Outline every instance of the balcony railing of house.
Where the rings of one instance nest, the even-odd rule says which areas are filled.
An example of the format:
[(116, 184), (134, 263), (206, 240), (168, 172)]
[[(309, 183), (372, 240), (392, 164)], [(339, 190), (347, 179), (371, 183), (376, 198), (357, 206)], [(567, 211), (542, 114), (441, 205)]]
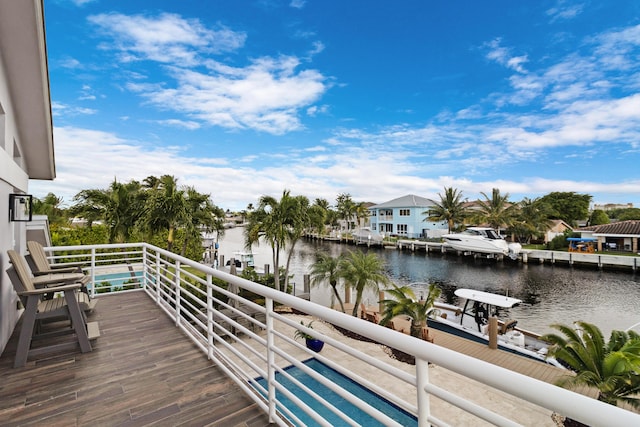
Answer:
[[(335, 392), (352, 405), (367, 413), (385, 425), (401, 425), (351, 392), (305, 365), (300, 357), (294, 357), (290, 349), (295, 348), (307, 358), (313, 357), (379, 395), (417, 418), (418, 425), (448, 425), (447, 420), (436, 418), (431, 407), (431, 397), (435, 397), (492, 424), (505, 426), (518, 425), (505, 414), (492, 411), (453, 391), (434, 385), (429, 379), (430, 363), (482, 383), (491, 388), (590, 425), (640, 425), (640, 415), (467, 356), (238, 277), (219, 271), (146, 243), (110, 245), (62, 246), (46, 248), (55, 262), (82, 266), (93, 279), (92, 293), (144, 291), (153, 299), (186, 335), (268, 414), (272, 422), (285, 427), (290, 421), (301, 425), (299, 414), (305, 413), (321, 425), (331, 424), (286, 385), (292, 383), (302, 388), (324, 407), (328, 408), (347, 424), (354, 425), (351, 417), (288, 373), (287, 366), (292, 365)], [(359, 351), (336, 339), (307, 328), (275, 308), (286, 306), (405, 353), (415, 356), (415, 368), (411, 373)], [(341, 355), (345, 358), (356, 359), (359, 365), (374, 373), (368, 378), (389, 378), (412, 390), (412, 399), (403, 398), (390, 391), (394, 388), (368, 380), (340, 363)], [(301, 329), (325, 341), (325, 349), (320, 353), (313, 353), (293, 338), (292, 333), (282, 333), (284, 326), (290, 330)], [(220, 281), (226, 282), (223, 286), (215, 285)], [(251, 295), (253, 300), (239, 295)]]

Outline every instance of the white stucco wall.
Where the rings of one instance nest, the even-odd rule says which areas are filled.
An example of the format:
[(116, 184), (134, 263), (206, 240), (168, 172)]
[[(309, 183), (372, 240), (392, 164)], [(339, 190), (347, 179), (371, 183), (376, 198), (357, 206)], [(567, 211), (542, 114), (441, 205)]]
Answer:
[(18, 298), (6, 273), (9, 264), (6, 250), (13, 249), (23, 253), (26, 246), (26, 228), (25, 223), (9, 222), (9, 193), (28, 193), (28, 173), (24, 170), (25, 166), (24, 158), (20, 156), (14, 158), (14, 146), (20, 147), (20, 138), (8, 86), (2, 54), (0, 56), (0, 111), (2, 124), (0, 138), (0, 353), (3, 351), (19, 317), (20, 313), (17, 308)]

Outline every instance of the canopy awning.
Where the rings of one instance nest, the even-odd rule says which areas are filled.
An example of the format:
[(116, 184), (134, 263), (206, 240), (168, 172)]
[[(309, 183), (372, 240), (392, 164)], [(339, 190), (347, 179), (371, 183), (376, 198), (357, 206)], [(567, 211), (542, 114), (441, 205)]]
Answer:
[(457, 289), (454, 294), (460, 297), (469, 300), (476, 301), (494, 306), (506, 308), (510, 308), (522, 302), (520, 299), (505, 296), (471, 289)]

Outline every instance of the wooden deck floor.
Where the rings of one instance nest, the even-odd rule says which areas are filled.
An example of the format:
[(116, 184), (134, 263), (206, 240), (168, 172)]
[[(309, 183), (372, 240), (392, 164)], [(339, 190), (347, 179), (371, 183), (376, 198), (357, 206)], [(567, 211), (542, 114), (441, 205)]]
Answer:
[(220, 370), (172, 324), (169, 318), (142, 292), (102, 297), (90, 319), (99, 321), (101, 335), (90, 354), (70, 351), (68, 354), (31, 359), (24, 368), (12, 369), (19, 326), (0, 359), (0, 425), (95, 426), (143, 426), (147, 425), (168, 426), (262, 426), (269, 425), (267, 416)]

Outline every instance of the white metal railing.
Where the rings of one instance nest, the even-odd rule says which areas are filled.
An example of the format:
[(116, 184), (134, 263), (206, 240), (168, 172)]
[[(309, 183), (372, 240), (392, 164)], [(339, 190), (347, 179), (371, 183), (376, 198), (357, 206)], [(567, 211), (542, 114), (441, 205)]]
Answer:
[[(430, 363), (481, 383), (496, 390), (590, 425), (640, 425), (640, 415), (511, 371), (348, 315), (206, 266), (146, 243), (129, 244), (46, 247), (56, 262), (82, 266), (94, 279), (91, 292), (95, 294), (102, 290), (124, 291), (130, 288), (145, 291), (188, 337), (254, 401), (269, 415), (271, 422), (284, 426), (290, 421), (303, 425), (299, 417), (302, 411), (322, 426), (332, 424), (284, 384), (282, 378), (287, 379), (311, 395), (314, 400), (330, 410), (343, 424), (356, 425), (351, 417), (291, 375), (286, 368), (293, 365), (384, 425), (401, 425), (370, 404), (306, 366), (302, 361), (313, 357), (416, 417), (418, 426), (447, 425), (447, 420), (434, 414), (432, 396), (440, 399), (467, 413), (496, 425), (517, 425), (513, 411), (502, 411), (485, 407), (463, 396), (462, 390), (452, 390), (436, 385), (429, 379)], [(276, 306), (285, 306), (416, 357), (415, 367), (403, 370), (390, 362), (373, 357), (340, 340), (302, 326), (290, 316), (279, 313)], [(292, 338), (295, 329), (301, 329), (325, 341), (325, 349), (320, 353), (313, 353)], [(95, 285), (95, 277), (122, 272), (132, 282), (99, 288)], [(410, 399), (393, 392), (388, 381), (403, 384), (405, 390), (410, 390)], [(259, 304), (239, 295), (248, 292), (261, 300)], [(358, 369), (348, 366), (343, 360), (355, 360)], [(265, 386), (258, 382), (258, 378), (266, 379)], [(132, 272), (140, 275), (135, 279), (131, 276)], [(290, 403), (285, 405), (282, 398), (287, 398)]]

